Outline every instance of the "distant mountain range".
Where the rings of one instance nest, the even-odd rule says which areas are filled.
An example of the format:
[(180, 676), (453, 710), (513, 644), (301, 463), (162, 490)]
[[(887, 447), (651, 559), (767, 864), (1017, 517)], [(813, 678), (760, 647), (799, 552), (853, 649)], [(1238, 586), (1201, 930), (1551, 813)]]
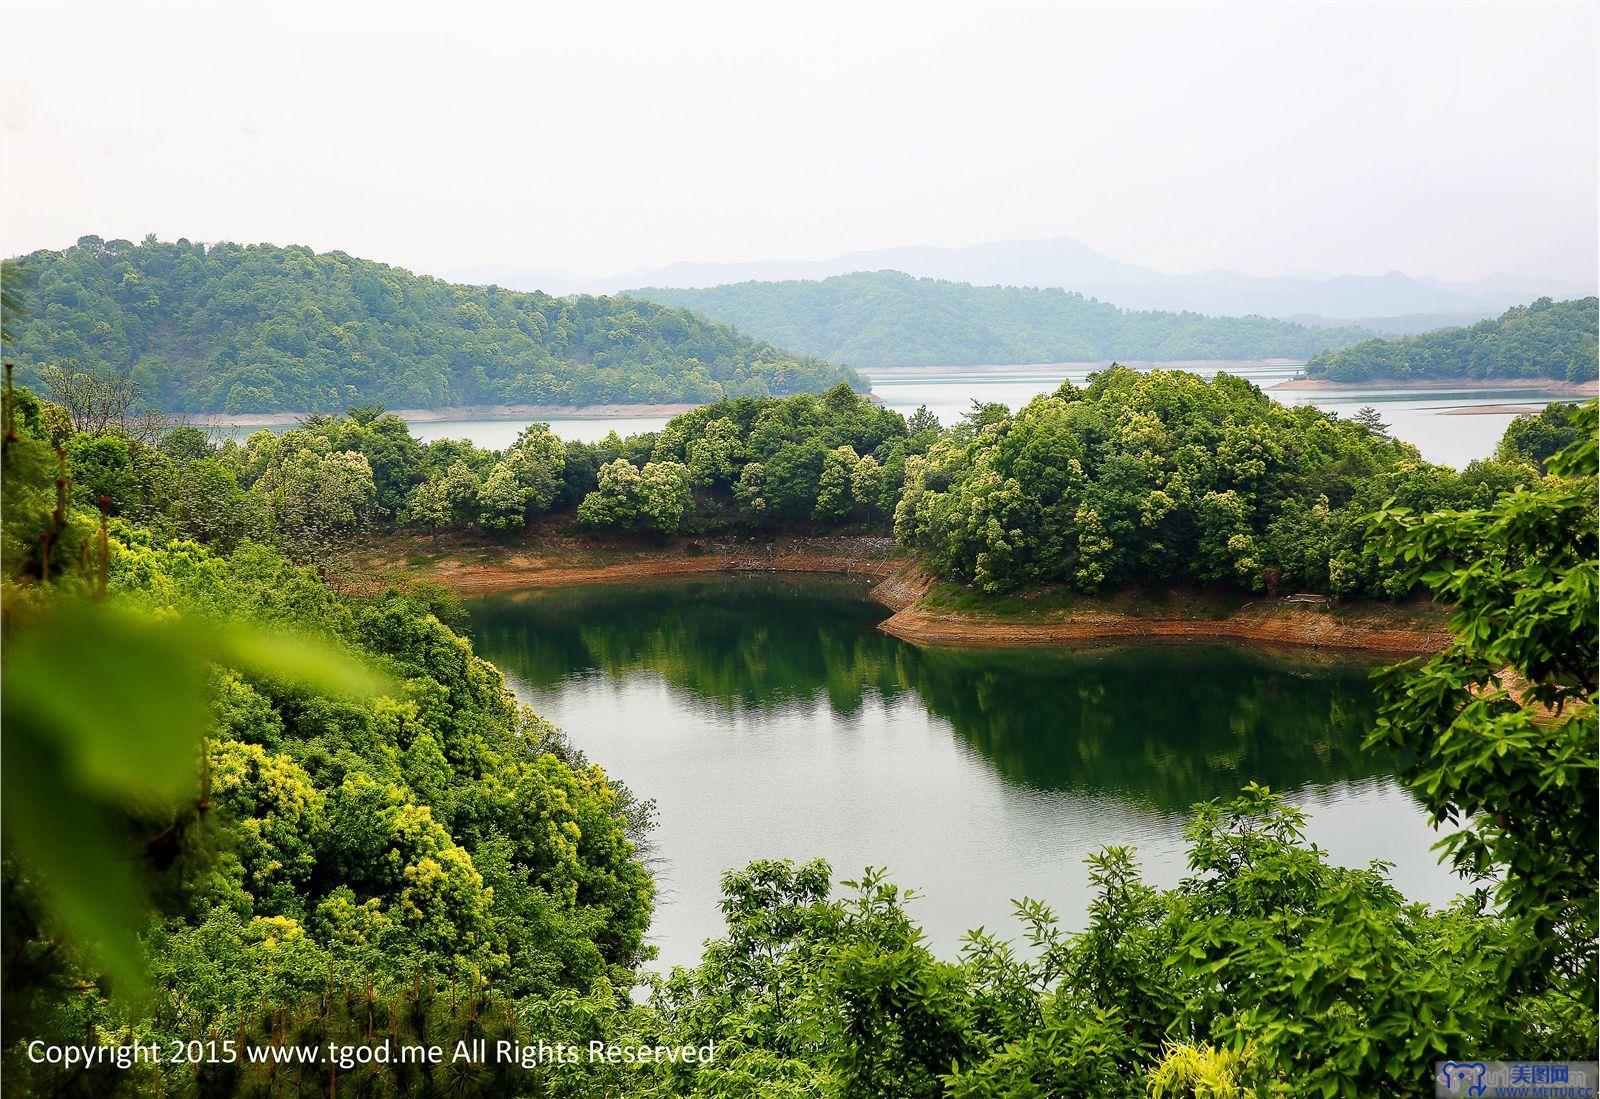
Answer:
[(507, 267), (479, 267), (448, 272), (453, 280), (552, 293), (608, 294), (644, 287), (671, 289), (702, 288), (749, 281), (819, 280), (842, 274), (891, 270), (917, 276), (984, 286), (1062, 288), (1126, 308), (1230, 316), (1257, 314), (1322, 327), (1354, 324), (1380, 332), (1409, 333), (1443, 325), (1465, 325), (1542, 296), (1571, 299), (1594, 293), (1596, 288), (1554, 279), (1499, 275), (1472, 282), (1453, 282), (1392, 272), (1376, 276), (1302, 274), (1262, 277), (1221, 270), (1175, 275), (1115, 260), (1074, 239), (1062, 237), (1033, 241), (1003, 241), (953, 248), (917, 246), (848, 253), (831, 259), (726, 263), (677, 263), (660, 268), (635, 270), (604, 278), (586, 278), (556, 271)]

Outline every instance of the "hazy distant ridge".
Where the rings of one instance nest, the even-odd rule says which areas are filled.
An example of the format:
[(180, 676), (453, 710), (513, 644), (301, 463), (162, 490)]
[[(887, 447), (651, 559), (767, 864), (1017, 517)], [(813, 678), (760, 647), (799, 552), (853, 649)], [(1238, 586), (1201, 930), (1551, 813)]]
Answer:
[(1069, 289), (1122, 307), (1231, 316), (1253, 314), (1284, 318), (1305, 314), (1337, 322), (1392, 319), (1399, 331), (1415, 330), (1403, 321), (1406, 314), (1451, 314), (1466, 324), (1542, 296), (1572, 298), (1594, 293), (1596, 288), (1550, 279), (1498, 275), (1474, 282), (1451, 282), (1393, 272), (1377, 276), (1292, 275), (1263, 278), (1222, 270), (1172, 275), (1113, 259), (1074, 239), (1062, 237), (1042, 240), (993, 242), (954, 248), (919, 246), (853, 252), (825, 260), (700, 263), (684, 262), (593, 279), (549, 270), (508, 267), (480, 267), (449, 272), (456, 279), (552, 293), (611, 293), (642, 286), (673, 289), (701, 288), (747, 281), (819, 280), (842, 274), (888, 270), (970, 284)]
[(935, 365), (1016, 364), (1072, 361), (1301, 358), (1371, 337), (1371, 332), (1355, 328), (1309, 327), (1260, 316), (1210, 317), (1189, 313), (1129, 311), (1062, 290), (985, 286), (918, 278), (892, 271), (837, 276), (818, 281), (748, 282), (702, 289), (649, 288), (632, 293), (647, 300), (688, 309), (776, 344), (859, 368)]

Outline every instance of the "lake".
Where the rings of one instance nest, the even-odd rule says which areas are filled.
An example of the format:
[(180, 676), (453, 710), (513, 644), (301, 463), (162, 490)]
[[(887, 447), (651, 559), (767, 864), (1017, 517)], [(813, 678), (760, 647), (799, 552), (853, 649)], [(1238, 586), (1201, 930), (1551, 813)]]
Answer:
[(663, 966), (694, 962), (703, 940), (723, 930), (717, 905), (721, 872), (759, 858), (827, 858), (840, 881), (876, 865), (924, 894), (912, 907), (939, 952), (951, 956), (968, 928), (1013, 929), (1010, 901), (1028, 895), (1053, 905), (1069, 927), (1079, 927), (1088, 901), (1084, 856), (1108, 844), (1134, 845), (1148, 882), (1170, 886), (1184, 874), (1183, 824), (1187, 807), (1257, 780), (1285, 793), (1311, 813), (1310, 836), (1342, 864), (1389, 860), (1398, 886), (1413, 899), (1444, 902), (1461, 887), (1428, 850), (1437, 838), (1414, 799), (1394, 780), (1395, 762), (1361, 750), (1375, 707), (1365, 666), (1286, 659), (1211, 645), (1080, 650), (939, 650), (918, 648), (875, 629), (888, 612), (866, 598), (863, 584), (830, 577), (727, 576), (636, 585), (605, 585), (494, 596), (469, 603), (469, 632), (479, 653), (502, 668), (519, 697), (563, 729), (590, 758), (660, 809), (655, 841), (661, 891), (651, 934)]
[[(1455, 390), (1397, 390), (1378, 387), (1335, 391), (1278, 391), (1270, 395), (1287, 405), (1311, 404), (1347, 417), (1366, 404), (1378, 408), (1394, 435), (1418, 446), (1425, 459), (1458, 467), (1491, 454), (1514, 414), (1457, 414), (1456, 410), (1507, 404), (1537, 406), (1572, 397), (1533, 385), (1525, 389), (1475, 389), (1468, 385)], [(1016, 409), (1034, 396), (1051, 391), (1067, 378), (1081, 384), (1098, 364), (1057, 364), (1036, 366), (933, 368), (868, 372), (874, 395), (890, 408), (908, 415), (924, 404), (948, 425), (971, 408), (972, 401), (1001, 403)], [(526, 421), (478, 419), (411, 421), (411, 431), (424, 441), (446, 438), (466, 439), (486, 448), (503, 449), (512, 443)], [(670, 417), (553, 418), (547, 422), (560, 438), (593, 442), (613, 431), (623, 435), (659, 430)], [(1207, 375), (1222, 370), (1242, 376), (1265, 388), (1297, 375), (1298, 364), (1265, 365), (1256, 363), (1204, 362), (1171, 365)], [(255, 428), (219, 427), (211, 429), (218, 437), (246, 438)]]

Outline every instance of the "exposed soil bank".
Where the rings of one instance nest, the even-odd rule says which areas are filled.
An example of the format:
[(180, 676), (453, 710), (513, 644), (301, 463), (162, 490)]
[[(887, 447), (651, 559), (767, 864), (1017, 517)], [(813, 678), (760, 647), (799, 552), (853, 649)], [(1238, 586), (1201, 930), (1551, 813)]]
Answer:
[(508, 548), (502, 552), (444, 552), (412, 572), (443, 583), (467, 596), (519, 589), (629, 582), (718, 573), (788, 572), (844, 575), (882, 581), (903, 563), (891, 538), (801, 538), (778, 541), (699, 540), (686, 539), (660, 545), (587, 543), (568, 537), (537, 538), (535, 545)]
[(1053, 590), (988, 600), (928, 576), (887, 537), (849, 536), (756, 540), (683, 538), (659, 544), (591, 541), (568, 533), (538, 533), (521, 546), (403, 540), (386, 545), (380, 557), (367, 563), (377, 572), (430, 578), (468, 596), (533, 588), (635, 582), (725, 573), (787, 572), (852, 576), (871, 581), (870, 596), (893, 612), (879, 628), (913, 643), (937, 646), (1069, 646), (1121, 641), (1209, 641), (1374, 653), (1388, 656), (1433, 653), (1448, 644), (1447, 611), (1432, 604), (1339, 604), (1317, 597), (1221, 597), (1204, 593), (1134, 592), (1091, 598)]
[(1286, 390), (1326, 391), (1356, 391), (1376, 388), (1406, 390), (1539, 390), (1579, 396), (1594, 396), (1600, 392), (1600, 383), (1593, 379), (1577, 382), (1558, 379), (1532, 378), (1504, 378), (1482, 379), (1454, 378), (1414, 379), (1372, 378), (1357, 382), (1346, 382), (1307, 377), (1290, 379), (1265, 388), (1269, 391)]
[(1446, 646), (1450, 636), (1443, 617), (1378, 605), (1342, 606), (1297, 603), (1285, 598), (1262, 598), (1220, 613), (1186, 612), (1183, 608), (1135, 614), (1121, 611), (1111, 599), (1098, 608), (1084, 606), (1041, 620), (1019, 621), (926, 609), (915, 603), (900, 610), (880, 625), (887, 632), (919, 644), (992, 646), (1081, 645), (1120, 641), (1223, 642), (1265, 646), (1322, 649), (1400, 656), (1432, 654)]

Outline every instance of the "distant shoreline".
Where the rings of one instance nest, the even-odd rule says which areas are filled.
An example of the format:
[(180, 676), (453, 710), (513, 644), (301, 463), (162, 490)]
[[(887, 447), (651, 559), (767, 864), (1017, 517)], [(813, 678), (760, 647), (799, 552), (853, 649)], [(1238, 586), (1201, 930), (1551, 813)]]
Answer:
[[(683, 414), (702, 406), (693, 403), (652, 404), (627, 403), (578, 406), (534, 405), (490, 405), (458, 406), (435, 409), (386, 409), (387, 413), (413, 423), (440, 422), (466, 420), (493, 420), (534, 422), (551, 419), (640, 419)], [(271, 413), (220, 413), (190, 414), (189, 419), (199, 427), (293, 427), (314, 414), (307, 412), (275, 412)]]
[(1446, 416), (1491, 415), (1535, 415), (1541, 412), (1544, 406), (1534, 405), (1499, 404), (1495, 405), (1465, 406), (1440, 410), (1437, 414)]
[(1108, 368), (1113, 363), (1132, 368), (1157, 368), (1189, 370), (1235, 366), (1269, 368), (1303, 367), (1305, 359), (1270, 358), (1266, 359), (1143, 360), (1129, 359), (1035, 363), (952, 365), (948, 364), (884, 367), (856, 367), (857, 371), (869, 379), (958, 372), (991, 373), (1029, 369), (1077, 370), (1082, 369), (1098, 370)]
[(1424, 391), (1438, 389), (1515, 390), (1537, 390), (1582, 396), (1593, 396), (1600, 392), (1600, 382), (1593, 380), (1574, 382), (1561, 379), (1531, 378), (1496, 378), (1490, 379), (1444, 378), (1414, 379), (1373, 378), (1355, 382), (1334, 381), (1317, 378), (1295, 378), (1267, 387), (1269, 391), (1288, 390), (1337, 392), (1382, 388)]
[[(543, 420), (642, 419), (677, 416), (703, 406), (697, 403), (680, 402), (663, 404), (613, 403), (578, 406), (548, 405), (475, 405), (428, 409), (387, 409), (389, 413), (414, 424), (474, 420), (536, 422)], [(1353, 391), (1373, 388), (1416, 389), (1540, 390), (1578, 396), (1595, 396), (1600, 390), (1596, 381), (1575, 382), (1553, 379), (1375, 379), (1354, 383), (1298, 377), (1265, 387), (1267, 391)], [(1103, 369), (1109, 362), (1072, 362), (1067, 363), (894, 367), (862, 372), (869, 378), (884, 381), (953, 372), (968, 372), (978, 375), (1025, 369)], [(266, 413), (188, 413), (189, 421), (201, 427), (263, 428), (293, 427), (314, 414), (309, 412), (274, 412)], [(1283, 368), (1303, 365), (1301, 360), (1265, 359), (1257, 360), (1176, 360), (1163, 362), (1119, 360), (1125, 366), (1185, 369), (1232, 366)]]

